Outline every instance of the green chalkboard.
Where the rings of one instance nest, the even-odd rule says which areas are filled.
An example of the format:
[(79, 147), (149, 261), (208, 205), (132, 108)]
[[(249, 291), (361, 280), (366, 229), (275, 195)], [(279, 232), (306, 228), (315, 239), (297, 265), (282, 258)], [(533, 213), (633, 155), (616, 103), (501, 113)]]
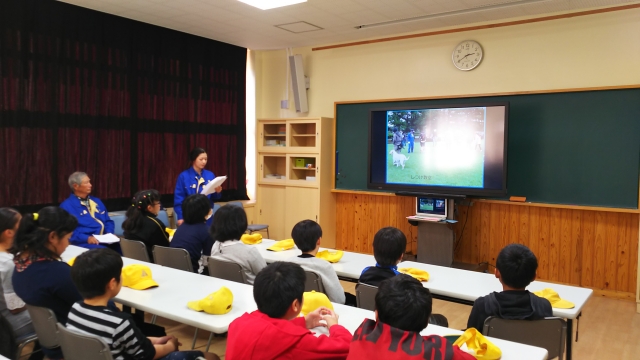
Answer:
[(413, 107), (468, 103), (497, 102), (509, 101), (507, 182), (508, 196), (527, 196), (527, 201), (549, 203), (638, 209), (638, 185), (640, 162), (640, 89), (627, 89), (500, 96), (424, 100), (336, 104), (336, 189), (367, 190), (368, 149), (368, 132), (370, 109)]

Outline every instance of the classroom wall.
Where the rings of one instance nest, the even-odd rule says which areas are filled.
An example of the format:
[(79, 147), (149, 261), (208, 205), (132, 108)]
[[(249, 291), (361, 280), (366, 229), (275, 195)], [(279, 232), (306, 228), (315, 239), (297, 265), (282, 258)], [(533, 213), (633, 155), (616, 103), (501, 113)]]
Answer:
[[(578, 88), (617, 86), (640, 84), (640, 9), (630, 10), (506, 27), (480, 30), (318, 51), (312, 51), (309, 47), (293, 49), (293, 54), (303, 54), (306, 75), (310, 77), (309, 114), (296, 114), (294, 109), (280, 109), (280, 101), (286, 97), (286, 51), (261, 51), (256, 53), (257, 83), (256, 117), (334, 116), (334, 102), (341, 101), (430, 97)], [(569, 239), (574, 243), (580, 241), (581, 246), (595, 247), (593, 262), (603, 269), (627, 267), (631, 273), (623, 281), (607, 281), (613, 274), (602, 274), (594, 281), (585, 282), (573, 276), (556, 280), (630, 295), (636, 293), (638, 231), (620, 230), (638, 226), (638, 214), (615, 220), (605, 213), (594, 211), (580, 215), (580, 225), (586, 221), (594, 226), (599, 219), (610, 219), (596, 238), (572, 234)], [(358, 225), (369, 236), (379, 224), (368, 219), (389, 217), (385, 211), (403, 211), (399, 217), (410, 215), (414, 210), (408, 208), (401, 198), (389, 197), (382, 213), (373, 197), (364, 199), (340, 194), (337, 198), (337, 211), (353, 208), (364, 221)], [(459, 71), (451, 64), (451, 53), (456, 44), (467, 39), (474, 39), (482, 44), (485, 55), (482, 65), (470, 72)], [(338, 242), (345, 249), (370, 252), (370, 237), (349, 237), (339, 229), (355, 229), (350, 217), (337, 216), (337, 224)], [(578, 267), (567, 252), (545, 253), (539, 254), (544, 263), (567, 263)], [(462, 254), (465, 261), (490, 261), (498, 247), (489, 247), (486, 253)], [(483, 210), (487, 219), (502, 219), (506, 209), (487, 205)], [(480, 227), (478, 238), (494, 237), (496, 231), (490, 225)], [(544, 232), (535, 234), (536, 244), (549, 242), (549, 235)], [(556, 279), (548, 273), (541, 277), (548, 280)], [(394, 217), (388, 224), (402, 223)], [(577, 272), (588, 271), (581, 264)], [(628, 245), (622, 250), (620, 243)], [(408, 237), (409, 229), (403, 229)]]

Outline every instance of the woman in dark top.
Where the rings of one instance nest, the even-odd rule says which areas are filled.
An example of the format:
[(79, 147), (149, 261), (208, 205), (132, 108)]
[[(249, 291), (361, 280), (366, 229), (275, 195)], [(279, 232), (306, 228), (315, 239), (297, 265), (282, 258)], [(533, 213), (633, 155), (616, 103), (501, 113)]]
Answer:
[[(27, 304), (48, 308), (54, 312), (58, 321), (65, 324), (71, 306), (82, 299), (70, 277), (70, 266), (61, 260), (60, 256), (69, 245), (69, 239), (77, 225), (77, 219), (59, 207), (50, 206), (42, 209), (37, 213), (24, 215), (21, 220), (15, 240), (11, 251), (14, 256), (15, 269), (12, 279), (15, 293)], [(62, 359), (60, 348), (55, 349), (43, 349), (44, 354), (51, 359)]]
[(152, 189), (140, 191), (134, 195), (132, 206), (126, 211), (126, 219), (122, 225), (125, 239), (142, 241), (145, 245), (150, 259), (153, 263), (153, 257), (152, 250), (155, 245), (169, 247), (169, 236), (166, 231), (166, 226), (157, 216), (160, 210), (160, 196), (157, 190)]
[(200, 261), (203, 254), (209, 257), (214, 241), (209, 232), (206, 222), (212, 215), (212, 210), (209, 199), (205, 195), (199, 194), (195, 194), (187, 197), (182, 204), (183, 212), (183, 224), (177, 228), (171, 243), (171, 248), (183, 248), (189, 252), (194, 272), (199, 273), (207, 274), (204, 268), (204, 261)]

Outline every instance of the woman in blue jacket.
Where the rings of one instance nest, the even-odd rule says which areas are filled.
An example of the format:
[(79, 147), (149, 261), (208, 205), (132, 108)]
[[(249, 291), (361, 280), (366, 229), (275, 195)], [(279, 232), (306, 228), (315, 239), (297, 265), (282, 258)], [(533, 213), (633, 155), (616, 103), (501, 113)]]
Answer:
[[(177, 217), (177, 225), (180, 226), (183, 222), (182, 203), (187, 196), (200, 193), (206, 184), (212, 181), (215, 177), (214, 173), (204, 169), (208, 159), (206, 151), (200, 147), (196, 147), (189, 153), (190, 167), (178, 176), (174, 193), (174, 211)], [(215, 188), (215, 193), (208, 195), (213, 207), (213, 200), (221, 198), (222, 186)], [(208, 219), (207, 226), (211, 226), (211, 219)]]

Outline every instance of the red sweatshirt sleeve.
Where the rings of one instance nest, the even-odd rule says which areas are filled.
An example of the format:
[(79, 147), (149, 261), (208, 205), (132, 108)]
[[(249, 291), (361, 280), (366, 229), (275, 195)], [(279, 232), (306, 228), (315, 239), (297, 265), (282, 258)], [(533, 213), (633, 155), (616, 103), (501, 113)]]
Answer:
[(457, 346), (452, 346), (453, 350), (453, 356), (452, 360), (475, 360), (474, 356), (463, 351)]

